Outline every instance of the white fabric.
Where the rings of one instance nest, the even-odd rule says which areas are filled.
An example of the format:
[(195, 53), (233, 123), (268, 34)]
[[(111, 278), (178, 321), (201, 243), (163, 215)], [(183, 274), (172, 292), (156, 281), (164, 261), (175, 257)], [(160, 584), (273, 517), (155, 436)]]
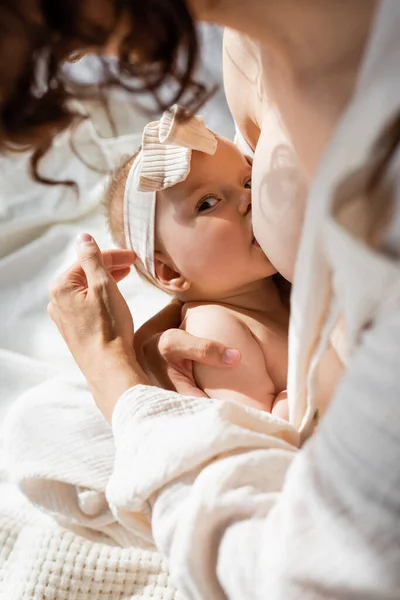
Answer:
[[(110, 511), (104, 492), (113, 467), (114, 443), (110, 427), (95, 408), (91, 396), (83, 385), (52, 379), (20, 400), (8, 419), (5, 437), (17, 452), (13, 454), (13, 460), (7, 463), (8, 470), (24, 495), (13, 485), (4, 481), (0, 482), (0, 600), (36, 600), (50, 598), (59, 600), (86, 599), (104, 600), (108, 598), (131, 599), (184, 600), (171, 583), (162, 557), (137, 529), (135, 535), (120, 525)], [(14, 418), (18, 419), (18, 428), (13, 427)]]
[(159, 554), (132, 547), (118, 547), (81, 536), (56, 524), (53, 519), (34, 508), (14, 486), (3, 481), (0, 486), (0, 600), (104, 600), (108, 599), (123, 600), (183, 600), (182, 595), (177, 592), (171, 583), (165, 563)]
[(141, 161), (140, 155), (134, 162), (130, 169), (125, 185), (124, 198), (124, 233), (127, 248), (133, 250), (147, 272), (154, 278), (155, 276), (154, 256), (155, 242), (155, 225), (156, 195), (156, 191), (142, 191), (138, 189), (138, 184), (140, 179)]
[(193, 149), (213, 155), (217, 147), (217, 140), (213, 132), (207, 129), (202, 118), (197, 116), (182, 122), (177, 119), (182, 108), (175, 104), (169, 111), (165, 111), (159, 121), (154, 121), (146, 125), (143, 132), (141, 148), (130, 168), (125, 186), (124, 199), (124, 228), (127, 247), (135, 251), (142, 264), (150, 275), (155, 278), (154, 256), (155, 246), (155, 228), (156, 192), (175, 185), (185, 180), (190, 173), (191, 156)]
[(170, 111), (165, 111), (160, 120), (149, 123), (143, 130), (142, 147), (140, 154), (141, 165), (137, 188), (141, 191), (159, 191), (172, 186), (186, 179), (190, 171), (190, 162), (192, 150), (203, 152), (212, 155), (216, 152), (217, 144), (216, 135), (205, 126), (203, 118), (199, 116), (195, 116), (182, 122), (178, 120), (181, 109), (178, 105), (174, 105)]
[[(328, 339), (329, 321), (325, 320), (337, 306), (344, 319), (350, 341), (348, 369), (316, 434), (299, 453), (280, 436), (253, 435), (255, 423), (239, 418), (235, 405), (180, 397), (173, 393), (140, 386), (127, 391), (119, 401), (112, 418), (117, 457), (106, 494), (120, 523), (129, 528), (137, 508), (151, 507), (154, 539), (167, 558), (172, 575), (187, 598), (274, 599), (371, 598), (400, 598), (400, 484), (400, 444), (398, 435), (400, 374), (398, 364), (400, 353), (400, 282), (398, 262), (365, 247), (331, 219), (330, 208), (334, 186), (350, 168), (363, 162), (374, 139), (393, 112), (400, 109), (400, 80), (397, 73), (400, 62), (400, 4), (391, 0), (384, 0), (376, 21), (374, 31), (356, 93), (325, 156), (310, 197), (294, 289), (291, 333), (291, 393), (298, 393), (299, 403), (294, 402), (296, 421), (300, 427), (309, 420), (313, 399), (307, 392), (313, 380), (309, 369), (322, 350), (317, 338), (325, 322), (323, 338)], [(400, 252), (400, 231), (397, 217), (390, 230), (390, 245)], [(399, 169), (394, 171), (396, 188), (400, 189)], [(330, 299), (330, 271), (332, 275), (334, 306)], [(400, 192), (396, 192), (395, 209), (400, 210)]]
[[(141, 434), (141, 443), (136, 435), (131, 437), (144, 455), (152, 458), (151, 463), (143, 462), (144, 470), (135, 470), (135, 486), (138, 491), (130, 495), (142, 499), (131, 505), (128, 523), (119, 515), (117, 520), (110, 510), (108, 500), (113, 504), (113, 492), (107, 500), (105, 493), (110, 478), (119, 480), (113, 469), (115, 458), (114, 439), (111, 428), (101, 415), (85, 385), (55, 377), (19, 399), (8, 415), (4, 443), (7, 453), (7, 468), (13, 480), (30, 502), (49, 514), (62, 525), (78, 532), (85, 531), (85, 536), (127, 546), (132, 545), (145, 549), (155, 549), (149, 521), (150, 515), (146, 500), (157, 487), (153, 484), (158, 477), (165, 478), (163, 448), (160, 444), (161, 456), (154, 442), (158, 435), (152, 423)], [(175, 412), (179, 413), (182, 406), (203, 414), (202, 423), (196, 426), (204, 431), (205, 447), (211, 458), (216, 453), (228, 451), (242, 440), (250, 448), (268, 448), (273, 445), (290, 454), (300, 445), (298, 433), (290, 424), (269, 414), (245, 406), (222, 402), (187, 399), (180, 401), (178, 396), (175, 400)], [(189, 418), (187, 427), (183, 420), (177, 438), (179, 451), (168, 467), (172, 479), (188, 469), (192, 431)], [(119, 456), (130, 456), (132, 447), (117, 448)], [(159, 410), (158, 402), (151, 401), (147, 407), (147, 411)], [(182, 443), (189, 448), (184, 455), (179, 454)]]
[[(22, 397), (8, 415), (7, 427), (4, 433), (4, 445), (6, 449), (12, 446), (13, 450), (7, 463), (7, 468), (12, 475), (12, 479), (27, 498), (44, 512), (51, 515), (60, 524), (89, 538), (124, 547), (133, 546), (144, 549), (155, 549), (149, 527), (143, 527), (147, 515), (137, 515), (137, 525), (133, 533), (127, 532), (116, 520), (109, 508), (105, 495), (105, 490), (112, 472), (114, 457), (114, 441), (111, 429), (95, 406), (93, 399), (84, 384), (54, 378)], [(35, 422), (35, 427), (30, 426)]]

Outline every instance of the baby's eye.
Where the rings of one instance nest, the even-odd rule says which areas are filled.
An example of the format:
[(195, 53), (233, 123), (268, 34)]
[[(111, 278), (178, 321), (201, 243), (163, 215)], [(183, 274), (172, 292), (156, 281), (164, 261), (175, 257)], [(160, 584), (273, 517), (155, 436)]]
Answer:
[(218, 198), (212, 196), (202, 199), (197, 207), (197, 211), (200, 212), (204, 212), (210, 209), (215, 207), (218, 204), (219, 200)]
[(244, 187), (247, 189), (252, 189), (252, 180), (250, 179), (245, 183)]

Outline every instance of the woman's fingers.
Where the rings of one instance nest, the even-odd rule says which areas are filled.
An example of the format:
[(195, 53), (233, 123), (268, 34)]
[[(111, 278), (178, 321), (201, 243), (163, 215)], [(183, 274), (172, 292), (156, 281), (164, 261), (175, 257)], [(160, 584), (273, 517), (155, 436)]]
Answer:
[(112, 249), (108, 250), (102, 251), (102, 257), (104, 264), (109, 271), (114, 268), (127, 267), (131, 266), (134, 262), (136, 258), (136, 254), (132, 251), (124, 249)]
[(78, 236), (77, 245), (79, 262), (86, 276), (89, 288), (101, 279), (103, 279), (107, 270), (104, 263), (100, 249), (94, 239), (88, 233), (83, 233)]
[(78, 238), (77, 242), (79, 262), (88, 280), (98, 277), (100, 273), (104, 274), (104, 268), (112, 274), (121, 269), (128, 269), (133, 263), (136, 257), (135, 253), (131, 251), (122, 249), (107, 250), (102, 252), (93, 238), (88, 233), (82, 233)]
[(161, 335), (159, 341), (159, 351), (165, 360), (169, 363), (173, 363), (180, 360), (188, 360), (216, 367), (229, 367), (234, 366), (240, 363), (241, 357), (240, 352), (236, 349), (228, 348), (222, 343), (193, 336), (182, 330), (178, 329), (170, 329)]
[(167, 389), (175, 389), (178, 393), (201, 397), (206, 396), (204, 392), (198, 389), (193, 373), (193, 362), (198, 362), (219, 368), (228, 367), (233, 367), (240, 362), (241, 356), (238, 350), (229, 348), (218, 342), (195, 337), (180, 329), (171, 329), (161, 334), (158, 334), (147, 340), (143, 345), (140, 357), (142, 366), (150, 376), (151, 381)]
[(130, 272), (130, 266), (135, 258), (135, 253), (130, 251), (122, 250), (108, 250), (101, 253), (95, 241), (89, 236), (88, 244), (86, 238), (87, 234), (83, 234), (77, 239), (78, 248), (78, 252), (80, 256), (79, 260), (66, 271), (60, 275), (51, 285), (49, 289), (49, 293), (50, 299), (53, 303), (58, 302), (61, 298), (75, 290), (87, 288), (89, 282), (88, 273), (93, 273), (97, 268), (97, 272), (102, 274), (104, 280), (105, 270), (110, 274), (117, 284), (126, 277)]

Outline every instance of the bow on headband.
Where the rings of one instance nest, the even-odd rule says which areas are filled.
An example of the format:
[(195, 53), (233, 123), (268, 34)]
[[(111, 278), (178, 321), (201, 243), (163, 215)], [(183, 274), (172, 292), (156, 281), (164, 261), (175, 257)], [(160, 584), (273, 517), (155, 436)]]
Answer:
[(217, 147), (217, 140), (213, 132), (207, 129), (201, 117), (193, 117), (182, 122), (177, 119), (180, 109), (179, 105), (174, 105), (170, 111), (164, 112), (160, 121), (151, 122), (144, 128), (142, 140), (142, 148), (132, 165), (127, 178), (124, 197), (124, 219), (125, 237), (128, 248), (132, 249), (141, 261), (148, 272), (155, 278), (154, 260), (156, 192), (165, 189), (185, 180), (190, 172), (191, 154), (193, 150), (213, 155)]

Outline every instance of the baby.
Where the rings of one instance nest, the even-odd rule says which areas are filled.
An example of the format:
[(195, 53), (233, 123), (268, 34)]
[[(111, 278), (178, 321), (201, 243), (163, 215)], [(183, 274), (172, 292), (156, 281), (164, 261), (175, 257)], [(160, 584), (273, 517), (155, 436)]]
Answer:
[(114, 173), (106, 193), (105, 202), (111, 233), (117, 245), (134, 250), (138, 257), (136, 265), (137, 270), (154, 284), (177, 297), (183, 303), (181, 328), (194, 335), (216, 340), (241, 351), (241, 362), (237, 367), (226, 370), (195, 363), (194, 374), (197, 385), (211, 398), (234, 400), (287, 419), (287, 350), (288, 310), (282, 301), (273, 276), (276, 271), (254, 238), (252, 226), (251, 195), (251, 164), (233, 143), (207, 129), (200, 116), (181, 121), (179, 107), (175, 106), (158, 121), (148, 124), (144, 130), (141, 149)]

